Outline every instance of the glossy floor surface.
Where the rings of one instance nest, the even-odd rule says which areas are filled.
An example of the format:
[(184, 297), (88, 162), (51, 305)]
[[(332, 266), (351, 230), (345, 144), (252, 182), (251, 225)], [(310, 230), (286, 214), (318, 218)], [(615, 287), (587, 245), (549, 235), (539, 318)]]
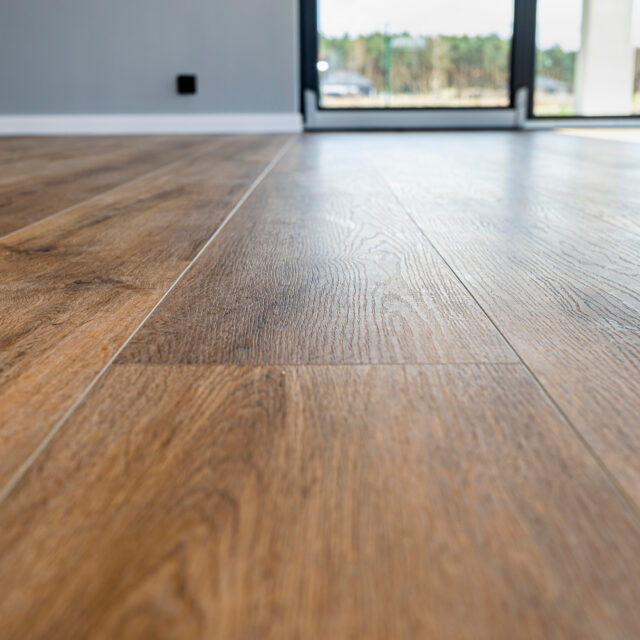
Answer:
[(0, 139), (0, 638), (4, 639), (390, 639), (639, 638), (640, 585), (640, 144), (541, 131), (537, 133), (324, 134), (297, 136)]

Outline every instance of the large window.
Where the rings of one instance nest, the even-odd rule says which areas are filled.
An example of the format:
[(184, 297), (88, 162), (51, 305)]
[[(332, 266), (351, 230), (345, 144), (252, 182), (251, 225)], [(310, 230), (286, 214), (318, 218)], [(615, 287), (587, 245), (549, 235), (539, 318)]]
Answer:
[(318, 71), (321, 108), (507, 107), (510, 103), (510, 72), (514, 9), (513, 0), (332, 0), (318, 0)]
[(582, 118), (627, 118), (640, 115), (640, 0), (301, 0), (303, 31), (303, 100), (308, 128), (399, 128), (514, 127), (533, 119)]

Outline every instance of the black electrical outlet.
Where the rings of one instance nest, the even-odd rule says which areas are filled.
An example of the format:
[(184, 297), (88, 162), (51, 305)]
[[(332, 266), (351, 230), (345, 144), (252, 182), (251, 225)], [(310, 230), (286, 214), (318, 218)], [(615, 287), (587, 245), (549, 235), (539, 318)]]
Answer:
[(178, 94), (184, 95), (189, 94), (197, 94), (197, 80), (196, 75), (177, 75), (177, 90)]

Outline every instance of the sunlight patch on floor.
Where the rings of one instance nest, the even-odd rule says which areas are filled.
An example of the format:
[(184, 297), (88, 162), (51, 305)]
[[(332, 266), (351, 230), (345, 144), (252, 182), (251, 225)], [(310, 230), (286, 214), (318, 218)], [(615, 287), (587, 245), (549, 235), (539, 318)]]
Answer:
[(640, 143), (640, 128), (578, 128), (574, 129), (556, 129), (555, 131), (560, 134), (599, 139), (636, 143)]

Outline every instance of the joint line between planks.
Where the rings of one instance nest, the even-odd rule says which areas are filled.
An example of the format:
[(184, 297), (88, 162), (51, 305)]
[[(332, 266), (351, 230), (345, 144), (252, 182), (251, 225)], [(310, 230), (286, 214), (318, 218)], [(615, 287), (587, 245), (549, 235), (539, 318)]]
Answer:
[(51, 429), (36, 448), (0, 491), (0, 506), (18, 486), (38, 457), (45, 451), (72, 414), (82, 405), (93, 389), (146, 322), (174, 289), (213, 242), (228, 223), (280, 161), (296, 141), (296, 137), (291, 137), (281, 148), (227, 215), (219, 226), (191, 261), (114, 354), (103, 367), (55, 425)]
[(97, 199), (105, 196), (120, 189), (133, 185), (141, 181), (148, 179), (173, 167), (189, 159), (196, 158), (207, 153), (211, 149), (195, 150), (188, 151), (178, 159), (163, 165), (141, 175), (116, 185), (84, 200), (82, 200), (67, 207), (12, 231), (0, 237), (0, 242), (3, 242), (11, 237), (29, 229), (63, 215), (75, 209), (86, 205)]
[(604, 462), (586, 438), (572, 422), (511, 342), (502, 331), (491, 316), (436, 246), (400, 198), (383, 173), (378, 168), (373, 169), (380, 175), (398, 203), (429, 245), (435, 252), (485, 316), (517, 358), (551, 406), (555, 409), (561, 418), (612, 484), (623, 500), (627, 503), (638, 520), (640, 520), (640, 507), (620, 483), (615, 475)]

